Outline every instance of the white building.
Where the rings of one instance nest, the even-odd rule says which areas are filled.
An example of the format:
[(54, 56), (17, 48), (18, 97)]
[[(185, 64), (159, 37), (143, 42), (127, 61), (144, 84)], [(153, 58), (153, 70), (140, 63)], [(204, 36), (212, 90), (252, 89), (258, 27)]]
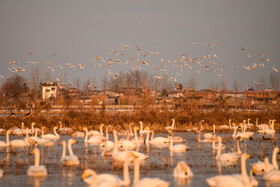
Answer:
[(55, 98), (57, 97), (58, 87), (57, 83), (55, 82), (48, 82), (46, 83), (40, 83), (40, 85), (42, 92), (42, 99), (44, 100), (48, 99), (52, 97)]

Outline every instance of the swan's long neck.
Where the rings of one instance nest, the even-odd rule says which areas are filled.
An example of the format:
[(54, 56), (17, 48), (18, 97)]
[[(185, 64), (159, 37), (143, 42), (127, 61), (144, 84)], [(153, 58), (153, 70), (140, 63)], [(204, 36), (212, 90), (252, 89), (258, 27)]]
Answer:
[(88, 138), (88, 130), (89, 129), (85, 128), (85, 137), (84, 142), (87, 142)]
[(277, 156), (278, 150), (279, 152), (278, 148), (274, 148), (272, 158), (272, 164), (275, 170), (278, 170), (279, 169), (278, 166), (276, 158)]
[(129, 124), (129, 130), (130, 134), (133, 134), (131, 126), (131, 124)]
[(6, 144), (9, 145), (10, 145), (9, 138), (9, 131), (7, 131), (6, 136)]
[(36, 149), (34, 150), (35, 154), (35, 165), (34, 163), (35, 167), (39, 167), (40, 155), (40, 153), (38, 149)]
[(104, 156), (106, 154), (107, 148), (107, 141), (108, 141), (107, 139), (104, 143), (105, 147), (104, 145), (104, 149), (101, 155)]
[(108, 127), (106, 127), (106, 136), (107, 142), (109, 139)]
[(100, 134), (103, 135), (103, 125), (101, 123), (100, 128)]
[(150, 131), (151, 130), (147, 129), (147, 133), (145, 143), (147, 144), (145, 145), (149, 145), (149, 141)]
[(152, 130), (151, 140), (155, 139), (154, 138), (154, 130)]
[(38, 132), (38, 128), (36, 128), (35, 131), (35, 138), (37, 138)]
[(172, 128), (174, 128), (175, 122), (174, 118), (172, 121)]
[(215, 135), (215, 125), (213, 125), (213, 135)]
[(133, 183), (135, 184), (139, 181), (140, 177), (140, 165), (139, 160), (140, 159), (136, 158), (134, 160), (134, 182)]
[[(136, 143), (137, 147), (141, 147), (140, 146), (138, 139), (137, 130), (138, 129), (134, 128), (134, 131)], [(128, 132), (128, 134), (129, 134), (129, 133)]]
[(62, 143), (63, 147), (63, 151), (62, 154), (61, 159), (65, 157), (66, 155), (66, 142), (64, 140)]
[(222, 139), (218, 138), (218, 149), (216, 157), (216, 160), (220, 157), (221, 153), (221, 140)]
[(122, 185), (129, 185), (131, 183), (129, 173), (129, 157), (132, 156), (128, 153), (125, 158), (125, 161), (123, 167), (123, 173), (124, 179), (123, 183), (125, 183)]
[(171, 133), (170, 137), (170, 141), (169, 150), (173, 150), (173, 137)]
[(73, 153), (72, 146), (72, 142), (70, 141), (68, 141), (68, 151), (70, 156), (71, 156), (75, 155)]
[(197, 137), (198, 142), (201, 142), (201, 130), (199, 130), (198, 135), (198, 139)]
[(34, 123), (31, 124), (31, 130), (33, 136), (34, 130)]
[(63, 123), (59, 122), (60, 126), (60, 129), (62, 129), (62, 124)]
[(231, 123), (231, 119), (229, 119), (229, 124), (230, 130), (232, 128)]
[(118, 152), (118, 139), (116, 130), (113, 131), (114, 137), (114, 150), (112, 151), (117, 152)]
[(242, 153), (240, 149), (239, 142), (238, 138), (236, 142), (237, 146), (237, 154), (239, 155), (243, 154)]
[(56, 137), (61, 137), (57, 134), (56, 129), (56, 128), (54, 128), (54, 133)]
[(22, 122), (21, 124), (22, 128), (22, 132), (24, 129), (24, 122)]
[(245, 154), (243, 154), (241, 158), (241, 173), (243, 181), (246, 185), (250, 184), (250, 180), (247, 173), (246, 168), (246, 159), (247, 155)]
[(236, 127), (234, 127), (234, 131), (232, 135), (233, 138), (235, 138), (236, 134)]

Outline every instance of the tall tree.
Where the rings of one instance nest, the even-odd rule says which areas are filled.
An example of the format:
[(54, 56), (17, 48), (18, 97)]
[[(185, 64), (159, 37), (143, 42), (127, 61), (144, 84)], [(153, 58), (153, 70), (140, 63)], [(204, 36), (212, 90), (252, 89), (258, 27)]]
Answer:
[(22, 94), (27, 92), (28, 90), (28, 88), (25, 80), (22, 76), (16, 75), (15, 76), (8, 78), (4, 84), (3, 83), (2, 90), (6, 97), (11, 98), (14, 100), (14, 104), (15, 102), (17, 106), (17, 108), (19, 103), (21, 98), (20, 98)]

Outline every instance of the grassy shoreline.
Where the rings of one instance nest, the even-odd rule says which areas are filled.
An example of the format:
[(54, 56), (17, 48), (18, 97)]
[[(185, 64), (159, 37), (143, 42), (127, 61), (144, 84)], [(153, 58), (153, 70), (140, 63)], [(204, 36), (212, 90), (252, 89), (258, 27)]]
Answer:
[(268, 124), (269, 119), (276, 119), (275, 129), (280, 131), (279, 121), (280, 123), (280, 112), (276, 111), (254, 112), (219, 112), (215, 111), (206, 113), (195, 111), (190, 111), (186, 112), (182, 111), (178, 112), (167, 112), (147, 111), (141, 110), (143, 111), (137, 111), (128, 115), (122, 112), (111, 115), (107, 112), (84, 112), (70, 111), (56, 116), (36, 115), (38, 116), (33, 115), (21, 117), (4, 117), (0, 118), (0, 128), (8, 129), (13, 127), (17, 127), (21, 128), (21, 122), (24, 122), (25, 127), (31, 128), (31, 123), (36, 122), (36, 127), (40, 128), (43, 126), (50, 130), (55, 126), (58, 126), (58, 122), (61, 121), (66, 127), (70, 127), (74, 130), (82, 130), (86, 126), (90, 129), (98, 130), (101, 123), (113, 126), (109, 130), (115, 129), (119, 130), (123, 130), (127, 129), (129, 123), (134, 123), (134, 125), (139, 125), (139, 121), (143, 121), (144, 127), (148, 126), (149, 128), (159, 132), (165, 132), (165, 126), (171, 125), (171, 120), (173, 117), (176, 121), (176, 131), (184, 131), (188, 128), (197, 127), (200, 120), (204, 119), (204, 130), (211, 130), (214, 123), (219, 131), (219, 125), (228, 125), (228, 120), (232, 118), (232, 122), (238, 124), (247, 119), (250, 118), (250, 123), (255, 124), (258, 117), (259, 119), (259, 124)]

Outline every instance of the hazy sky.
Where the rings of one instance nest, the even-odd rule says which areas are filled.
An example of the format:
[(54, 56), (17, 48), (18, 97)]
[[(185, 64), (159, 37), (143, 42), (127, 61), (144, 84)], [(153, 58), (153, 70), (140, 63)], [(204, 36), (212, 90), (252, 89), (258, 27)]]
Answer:
[[(220, 85), (222, 78), (218, 74), (227, 76), (228, 89), (232, 88), (233, 82), (237, 81), (245, 89), (245, 84), (248, 80), (250, 86), (255, 87), (254, 81), (265, 80), (266, 87), (269, 87), (268, 77), (270, 73), (275, 72), (272, 68), (280, 69), (280, 36), (280, 0), (274, 0), (78, 0), (0, 0), (0, 61), (1, 65), (0, 74), (7, 78), (13, 75), (7, 68), (13, 65), (8, 63), (13, 60), (18, 62), (17, 66), (31, 68), (36, 65), (28, 64), (27, 61), (38, 61), (42, 78), (49, 71), (53, 81), (57, 77), (61, 78), (63, 73), (67, 73), (67, 80), (72, 81), (77, 78), (84, 82), (88, 79), (99, 81), (108, 74), (106, 68), (93, 68), (94, 64), (103, 63), (88, 60), (93, 57), (99, 56), (105, 59), (114, 58), (124, 61), (126, 57), (110, 55), (111, 50), (120, 50), (120, 45), (139, 45), (140, 53), (161, 52), (157, 55), (149, 54), (146, 58), (139, 55), (134, 47), (130, 46), (127, 52), (127, 56), (140, 58), (154, 67), (161, 65), (162, 70), (164, 68), (160, 59), (173, 60), (185, 53), (191, 58), (206, 56), (216, 54), (217, 58), (207, 59), (197, 59), (193, 62), (188, 62), (192, 69), (187, 68), (182, 72), (172, 67), (168, 68), (168, 77), (177, 76), (176, 72), (183, 75), (175, 78), (183, 84), (187, 83), (191, 77), (195, 77), (197, 84), (197, 88), (207, 88), (213, 83)], [(114, 72), (130, 70), (139, 62), (133, 62), (130, 66), (114, 65), (107, 68)], [(196, 63), (202, 60), (202, 64), (207, 64), (209, 60), (217, 64), (208, 72), (205, 68)], [(67, 68), (63, 63), (71, 63), (75, 65), (81, 64), (87, 66), (84, 70)], [(243, 65), (252, 67), (254, 63), (258, 64), (263, 63), (264, 67), (260, 66), (250, 71), (246, 71)], [(160, 71), (142, 65), (142, 69), (156, 75)], [(253, 55), (260, 53), (264, 55), (259, 57), (264, 61), (259, 61), (255, 58), (250, 58), (246, 55)], [(30, 77), (30, 71), (18, 73), (26, 77)], [(208, 47), (214, 42), (220, 43), (217, 47)], [(45, 69), (48, 65), (53, 67), (55, 72)], [(55, 65), (61, 65), (64, 69), (58, 69)], [(224, 70), (212, 73), (220, 67)], [(200, 46), (194, 44), (194, 42), (202, 42)], [(247, 48), (244, 52), (239, 48)], [(33, 52), (34, 56), (26, 53)], [(0, 78), (1, 83), (6, 79)], [(52, 61), (51, 65), (45, 64)]]

